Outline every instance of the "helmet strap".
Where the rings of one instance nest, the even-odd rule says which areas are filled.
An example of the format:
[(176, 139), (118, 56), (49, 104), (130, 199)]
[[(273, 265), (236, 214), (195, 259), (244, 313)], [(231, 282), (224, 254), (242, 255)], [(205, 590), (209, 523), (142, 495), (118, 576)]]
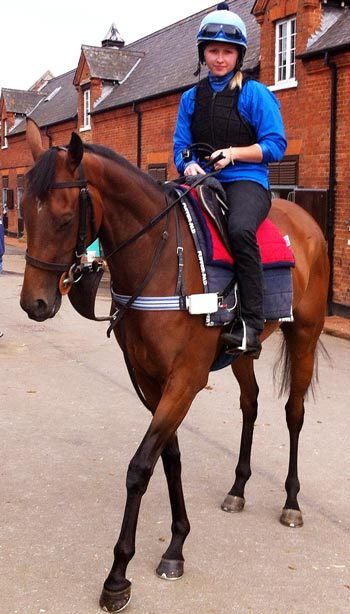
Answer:
[(195, 72), (194, 71), (193, 76), (200, 78), (201, 66), (201, 62), (199, 59), (197, 65)]
[(198, 48), (199, 63), (202, 64), (206, 63), (205, 62), (204, 53), (205, 48), (208, 44), (210, 41), (206, 42), (203, 42), (199, 43)]

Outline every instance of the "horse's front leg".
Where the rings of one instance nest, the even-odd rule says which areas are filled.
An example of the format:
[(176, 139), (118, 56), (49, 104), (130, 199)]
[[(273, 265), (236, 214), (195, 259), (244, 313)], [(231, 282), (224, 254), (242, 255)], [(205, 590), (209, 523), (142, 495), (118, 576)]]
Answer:
[(240, 446), (239, 458), (235, 473), (235, 481), (232, 487), (221, 506), (222, 509), (227, 512), (239, 512), (243, 510), (245, 502), (244, 494), (245, 486), (251, 475), (251, 454), (254, 426), (257, 415), (258, 402), (257, 400), (259, 391), (254, 372), (253, 359), (243, 356), (232, 364), (232, 369), (240, 387), (240, 405), (242, 413), (243, 421)]
[[(135, 542), (137, 523), (142, 496), (146, 491), (156, 463), (160, 455), (166, 447), (173, 439), (177, 429), (185, 416), (196, 394), (206, 384), (206, 379), (199, 385), (193, 385), (196, 380), (188, 366), (185, 370), (178, 370), (167, 385), (161, 400), (154, 415), (150, 426), (135, 455), (129, 465), (126, 482), (127, 490), (127, 498), (120, 535), (114, 550), (114, 561), (110, 572), (105, 582), (100, 601), (100, 605), (105, 611), (117, 612), (123, 609), (130, 599), (131, 583), (126, 578), (127, 567), (135, 552)], [(172, 540), (174, 556), (179, 557), (180, 553), (179, 545)], [(191, 372), (191, 381), (188, 379)], [(169, 454), (169, 448), (165, 455)], [(184, 542), (184, 534), (181, 538)]]
[[(167, 482), (172, 516), (172, 526), (171, 524), (172, 538), (169, 547), (163, 555), (159, 565), (156, 570), (157, 575), (162, 579), (171, 580), (175, 580), (182, 577), (184, 569), (184, 560), (182, 552), (184, 542), (190, 531), (190, 525), (187, 515), (183, 493), (181, 475), (181, 456), (176, 433), (167, 443), (161, 455), (165, 474)], [(158, 385), (154, 386), (154, 381), (148, 379), (143, 372), (137, 372), (137, 379), (148, 402), (149, 407), (154, 409), (158, 406), (161, 396)]]

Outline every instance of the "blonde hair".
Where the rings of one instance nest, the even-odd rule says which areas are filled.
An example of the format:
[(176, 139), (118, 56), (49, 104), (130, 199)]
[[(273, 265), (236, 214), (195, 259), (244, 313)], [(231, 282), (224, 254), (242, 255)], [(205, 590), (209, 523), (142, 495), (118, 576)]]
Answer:
[(235, 74), (231, 80), (229, 86), (230, 90), (232, 90), (236, 88), (237, 87), (240, 89), (242, 89), (243, 79), (243, 72), (242, 74), (241, 70), (237, 70)]

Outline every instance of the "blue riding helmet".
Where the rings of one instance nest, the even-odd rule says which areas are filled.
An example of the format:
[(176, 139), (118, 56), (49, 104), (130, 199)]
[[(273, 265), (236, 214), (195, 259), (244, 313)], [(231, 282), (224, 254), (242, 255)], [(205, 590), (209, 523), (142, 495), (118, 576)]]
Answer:
[(225, 1), (218, 5), (217, 10), (210, 12), (201, 22), (197, 36), (197, 43), (200, 62), (204, 63), (204, 53), (205, 43), (212, 41), (216, 41), (234, 44), (240, 48), (240, 63), (242, 63), (247, 46), (247, 35), (245, 23), (237, 14), (229, 10), (229, 6)]

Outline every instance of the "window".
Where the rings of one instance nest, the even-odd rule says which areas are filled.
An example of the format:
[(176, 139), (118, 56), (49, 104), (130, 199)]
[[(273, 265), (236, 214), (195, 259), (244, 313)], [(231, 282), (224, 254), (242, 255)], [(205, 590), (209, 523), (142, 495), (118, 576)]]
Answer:
[(83, 90), (83, 129), (89, 129), (91, 126), (90, 117), (91, 97), (91, 93), (90, 88), (88, 88)]
[(2, 135), (2, 139), (1, 144), (2, 148), (7, 148), (8, 146), (8, 141), (7, 137), (8, 131), (8, 126), (6, 118), (2, 123), (3, 130)]
[(296, 18), (295, 17), (275, 23), (276, 24), (275, 37), (275, 85), (287, 86), (295, 84), (296, 46)]
[(152, 164), (148, 166), (148, 173), (153, 179), (159, 183), (164, 183), (167, 179), (167, 165), (165, 164)]
[(291, 191), (293, 192), (298, 183), (298, 156), (285, 156), (281, 162), (273, 163), (269, 163), (269, 179), (272, 192), (274, 198), (280, 197), (281, 198), (288, 198)]
[(9, 209), (13, 209), (13, 190), (9, 188), (9, 180), (8, 176), (3, 176), (2, 179), (2, 201), (3, 213), (6, 214), (8, 210)]
[(24, 190), (24, 176), (22, 175), (17, 175), (17, 191), (16, 189), (18, 215), (23, 218), (23, 211), (22, 202)]
[(22, 202), (24, 190), (24, 175), (17, 175), (17, 238), (23, 237), (24, 231), (23, 208)]

